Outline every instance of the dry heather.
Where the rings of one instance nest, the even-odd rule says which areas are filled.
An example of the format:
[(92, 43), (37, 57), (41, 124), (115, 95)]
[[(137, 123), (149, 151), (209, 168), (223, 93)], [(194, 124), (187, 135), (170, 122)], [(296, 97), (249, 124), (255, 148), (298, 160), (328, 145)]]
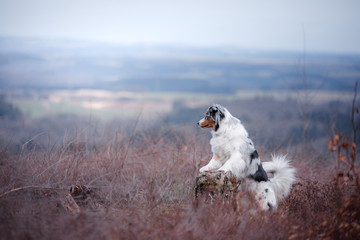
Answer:
[[(210, 157), (210, 153), (207, 136), (186, 127), (170, 127), (141, 129), (131, 126), (120, 131), (105, 131), (101, 134), (83, 131), (70, 139), (65, 136), (52, 145), (43, 143), (46, 136), (40, 141), (36, 138), (24, 144), (18, 153), (11, 152), (6, 145), (2, 145), (0, 165), (0, 239), (7, 239), (257, 239), (360, 239), (360, 194), (355, 179), (358, 179), (358, 166), (353, 164), (354, 168), (349, 171), (349, 166), (335, 161), (331, 152), (325, 152), (316, 156), (297, 154), (293, 159), (293, 164), (298, 170), (298, 181), (293, 188), (289, 197), (281, 203), (277, 212), (260, 212), (247, 193), (238, 193), (230, 200), (221, 197), (208, 201), (194, 198), (194, 185), (198, 170)], [(72, 195), (78, 208), (70, 209), (66, 201)], [(263, 148), (264, 155), (272, 153)], [(348, 155), (346, 160), (352, 161)], [(342, 144), (341, 139), (336, 144)]]

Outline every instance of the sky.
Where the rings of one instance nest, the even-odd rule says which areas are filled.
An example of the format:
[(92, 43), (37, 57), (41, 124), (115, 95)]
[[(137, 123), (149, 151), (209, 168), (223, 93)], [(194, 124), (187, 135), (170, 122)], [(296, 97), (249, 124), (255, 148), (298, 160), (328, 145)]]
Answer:
[(283, 50), (346, 53), (360, 53), (360, 1), (356, 0), (293, 0), (253, 0), (249, 1), (237, 0), (179, 0), (54, 0), (0, 0), (0, 36), (13, 36), (70, 39), (132, 44), (154, 44), (183, 45), (207, 47), (231, 46), (263, 50)]

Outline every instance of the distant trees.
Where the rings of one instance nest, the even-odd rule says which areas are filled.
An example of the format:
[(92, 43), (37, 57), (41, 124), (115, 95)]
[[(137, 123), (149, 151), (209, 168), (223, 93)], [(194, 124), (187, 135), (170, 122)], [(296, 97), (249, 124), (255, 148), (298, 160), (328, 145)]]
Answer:
[(22, 115), (21, 111), (10, 103), (8, 103), (3, 95), (0, 95), (0, 118), (7, 118), (11, 120), (15, 120), (19, 119)]

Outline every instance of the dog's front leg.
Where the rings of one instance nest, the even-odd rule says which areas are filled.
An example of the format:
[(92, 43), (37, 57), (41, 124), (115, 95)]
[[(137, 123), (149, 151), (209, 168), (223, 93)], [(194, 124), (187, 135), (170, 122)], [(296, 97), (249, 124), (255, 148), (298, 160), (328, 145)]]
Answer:
[(221, 163), (219, 158), (215, 153), (209, 163), (205, 166), (201, 168), (200, 169), (200, 173), (202, 173), (206, 171), (214, 170), (220, 168), (222, 164)]
[(241, 154), (240, 153), (236, 153), (232, 155), (220, 169), (219, 167), (219, 171), (224, 171), (225, 173), (229, 171), (238, 178), (245, 178), (246, 161), (243, 159)]

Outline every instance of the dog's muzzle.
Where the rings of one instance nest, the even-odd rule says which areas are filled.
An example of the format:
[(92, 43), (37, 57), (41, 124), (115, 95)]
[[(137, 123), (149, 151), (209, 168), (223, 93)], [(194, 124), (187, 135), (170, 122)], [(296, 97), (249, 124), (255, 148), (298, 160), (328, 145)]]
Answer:
[(200, 120), (197, 122), (197, 124), (200, 128), (201, 126), (201, 124), (205, 121), (204, 118)]

